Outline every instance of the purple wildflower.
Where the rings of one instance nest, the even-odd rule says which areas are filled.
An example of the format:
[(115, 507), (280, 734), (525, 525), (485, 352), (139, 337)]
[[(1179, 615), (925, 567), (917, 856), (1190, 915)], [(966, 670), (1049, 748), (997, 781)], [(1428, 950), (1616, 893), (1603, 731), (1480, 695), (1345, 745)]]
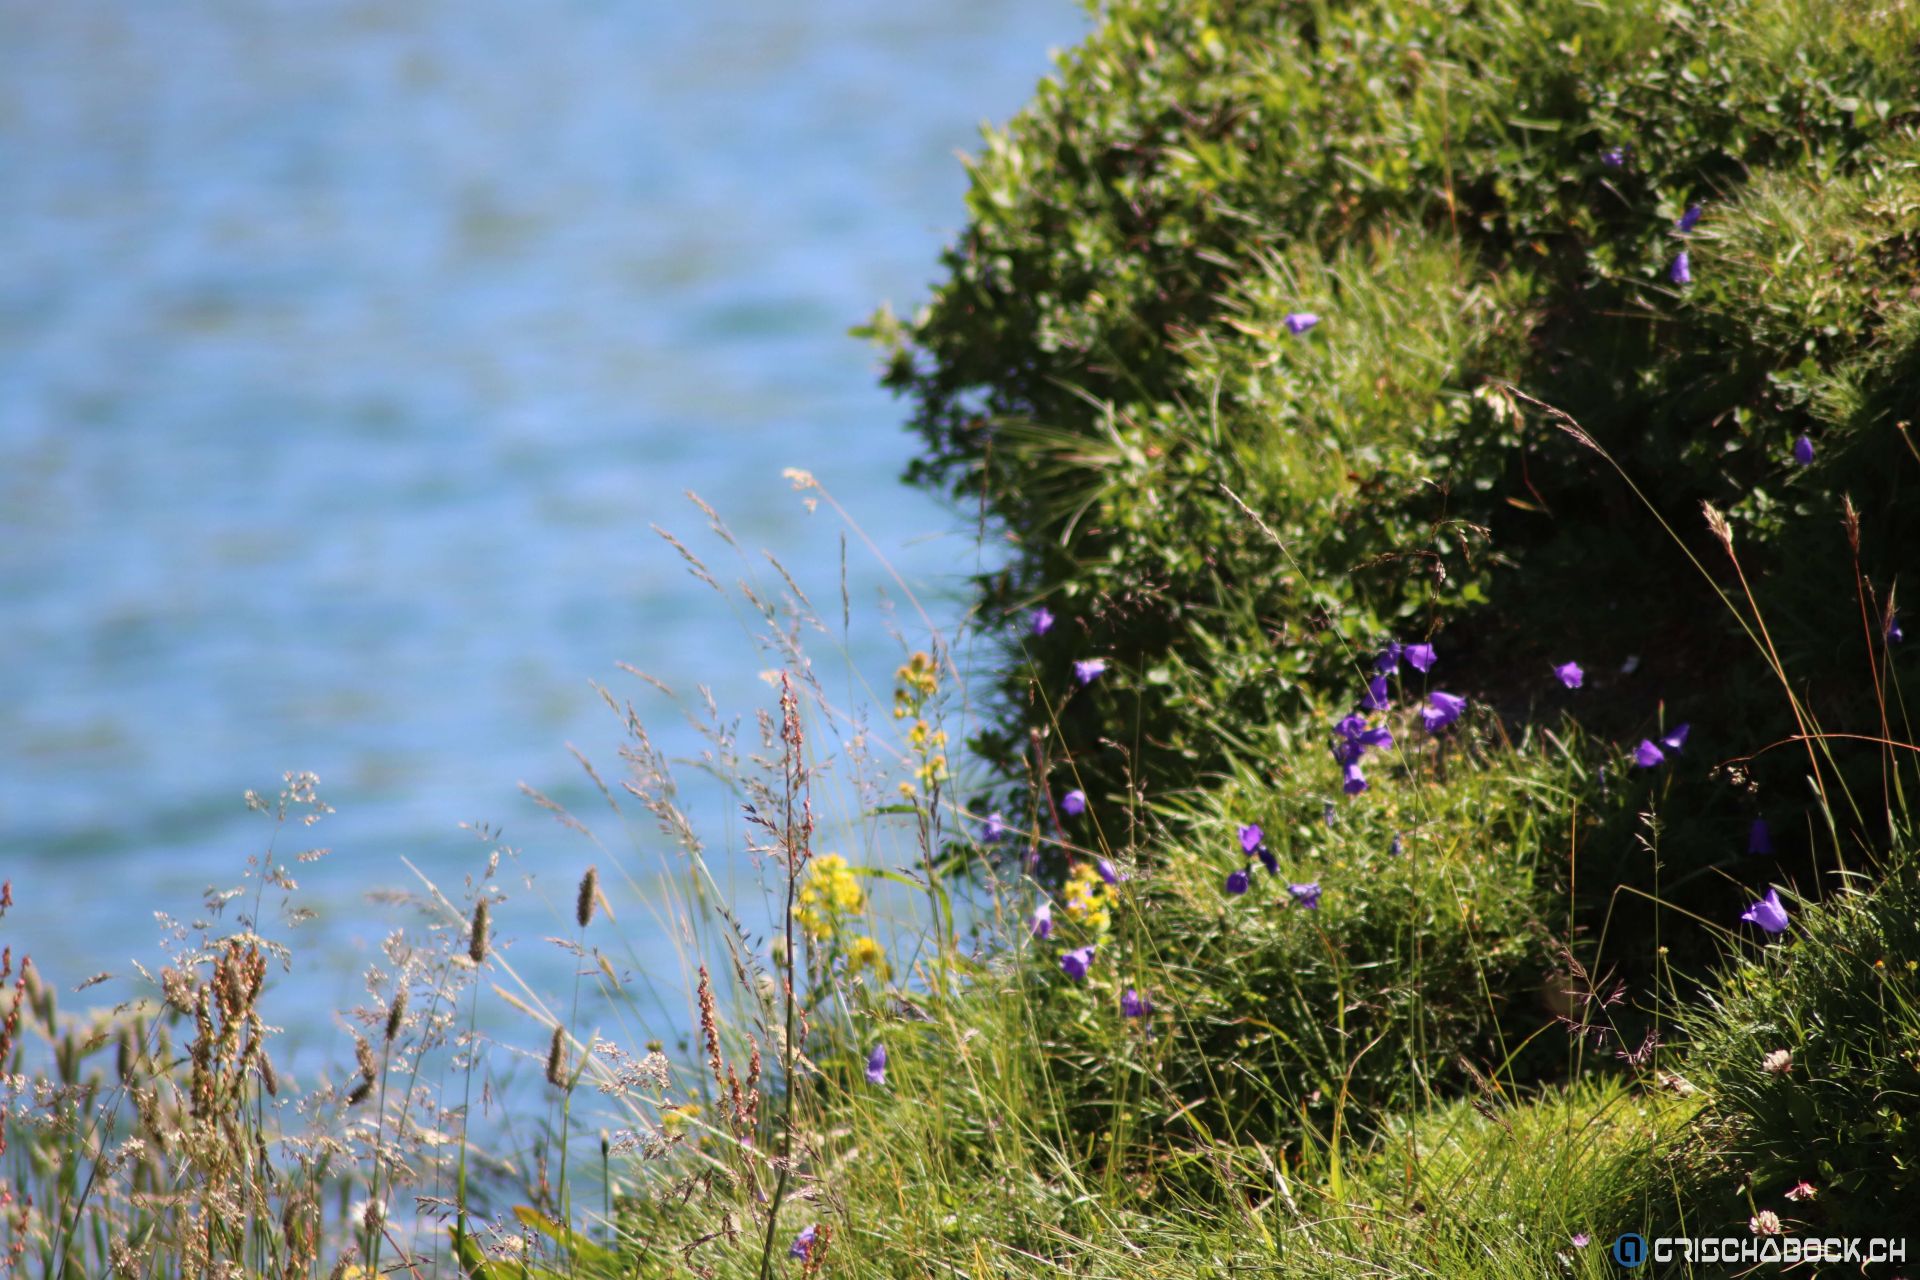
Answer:
[(1653, 768), (1663, 763), (1666, 757), (1659, 747), (1651, 741), (1643, 739), (1635, 749), (1633, 759), (1635, 766), (1643, 768)]
[(1120, 999), (1120, 1010), (1123, 1018), (1143, 1018), (1152, 1012), (1153, 1007), (1150, 1001), (1138, 995), (1134, 988), (1129, 987), (1123, 993)]
[(1771, 855), (1775, 852), (1769, 825), (1763, 817), (1756, 817), (1751, 824), (1749, 834), (1748, 855)]
[(994, 811), (988, 815), (981, 825), (979, 833), (980, 842), (986, 844), (996, 844), (1005, 839), (1011, 831), (1000, 812)]
[(1690, 232), (1699, 222), (1703, 214), (1702, 206), (1696, 203), (1689, 206), (1683, 213), (1676, 223), (1676, 231), (1680, 234), (1684, 235)]
[(1283, 322), (1291, 334), (1300, 335), (1315, 327), (1320, 322), (1320, 318), (1317, 314), (1309, 312), (1294, 312), (1285, 316)]
[(1369, 781), (1362, 775), (1358, 763), (1344, 765), (1343, 791), (1349, 795), (1358, 795), (1369, 789)]
[(1688, 251), (1682, 250), (1676, 255), (1671, 264), (1668, 272), (1670, 281), (1675, 284), (1682, 285), (1691, 283), (1693, 279), (1690, 268), (1690, 257)]
[(1690, 722), (1682, 722), (1660, 740), (1662, 746), (1676, 752), (1682, 750), (1690, 732)]
[(1599, 155), (1603, 164), (1610, 168), (1619, 168), (1625, 165), (1627, 158), (1627, 148), (1623, 146), (1615, 146), (1604, 149)]
[(1080, 948), (1064, 952), (1060, 957), (1059, 964), (1064, 973), (1075, 981), (1084, 981), (1087, 976), (1097, 948), (1091, 944)]
[(1399, 857), (1402, 853), (1402, 838), (1401, 834), (1396, 832), (1392, 838), (1389, 849), (1389, 855), (1393, 857)]
[(798, 1233), (790, 1248), (790, 1257), (804, 1260), (808, 1258), (816, 1236), (817, 1226), (811, 1224)]
[(1037, 939), (1046, 940), (1051, 936), (1054, 927), (1052, 918), (1050, 902), (1043, 900), (1036, 907), (1028, 919), (1027, 924), (1031, 935)]
[(1792, 456), (1795, 463), (1801, 466), (1809, 465), (1814, 461), (1815, 451), (1813, 443), (1809, 437), (1803, 434), (1794, 441), (1792, 448)]
[(1278, 871), (1277, 858), (1263, 842), (1254, 852), (1267, 872), (1272, 875), (1277, 875)]
[(1262, 828), (1256, 824), (1247, 824), (1239, 828), (1239, 842), (1244, 853), (1251, 855), (1264, 843), (1264, 834)]
[(1296, 903), (1305, 909), (1317, 910), (1320, 904), (1321, 888), (1317, 881), (1303, 884), (1289, 884), (1288, 889)]
[(1584, 681), (1584, 671), (1577, 662), (1571, 661), (1554, 667), (1554, 673), (1567, 689), (1572, 690), (1581, 688)]
[(1407, 662), (1423, 674), (1429, 672), (1437, 660), (1437, 653), (1432, 644), (1422, 644), (1405, 645), (1403, 653)]
[(1383, 674), (1397, 671), (1403, 652), (1403, 646), (1397, 641), (1390, 641), (1386, 649), (1382, 651), (1375, 661), (1375, 671)]
[(883, 1043), (876, 1045), (869, 1055), (865, 1072), (868, 1083), (877, 1086), (886, 1085), (887, 1052)]
[(1033, 635), (1038, 636), (1043, 636), (1054, 626), (1056, 619), (1054, 614), (1044, 606), (1039, 606), (1033, 610), (1030, 616), (1030, 628)]
[(1083, 789), (1075, 789), (1067, 792), (1061, 799), (1060, 806), (1062, 812), (1068, 816), (1078, 816), (1085, 812), (1087, 805), (1087, 796)]
[(1765, 897), (1754, 902), (1741, 917), (1742, 921), (1754, 924), (1770, 934), (1779, 934), (1788, 928), (1789, 916), (1778, 896), (1777, 890), (1770, 888)]
[(1584, 1232), (1580, 1232), (1573, 1234), (1570, 1238), (1570, 1242), (1575, 1249), (1583, 1249), (1587, 1247), (1590, 1242), (1590, 1236)]
[(1330, 800), (1323, 803), (1323, 819), (1325, 824), (1330, 827), (1336, 824), (1336, 811), (1334, 805)]
[(1247, 868), (1241, 868), (1229, 874), (1225, 883), (1225, 890), (1228, 895), (1233, 896), (1243, 895), (1248, 891), (1250, 884), (1250, 874)]
[(1901, 627), (1897, 610), (1890, 610), (1888, 614), (1885, 631), (1887, 642), (1892, 643), (1901, 643), (1905, 636)]
[(1381, 674), (1374, 677), (1369, 681), (1367, 694), (1362, 701), (1362, 705), (1365, 709), (1375, 711), (1387, 710), (1390, 705), (1387, 675)]
[(1103, 857), (1096, 860), (1096, 868), (1103, 881), (1110, 886), (1115, 886), (1127, 877), (1120, 873), (1112, 861)]
[(1094, 658), (1076, 660), (1072, 663), (1076, 680), (1083, 686), (1090, 684), (1108, 669), (1108, 660), (1099, 656)]
[(1467, 702), (1466, 698), (1440, 691), (1435, 691), (1429, 694), (1428, 705), (1421, 709), (1422, 725), (1428, 733), (1435, 733), (1457, 721), (1464, 712)]

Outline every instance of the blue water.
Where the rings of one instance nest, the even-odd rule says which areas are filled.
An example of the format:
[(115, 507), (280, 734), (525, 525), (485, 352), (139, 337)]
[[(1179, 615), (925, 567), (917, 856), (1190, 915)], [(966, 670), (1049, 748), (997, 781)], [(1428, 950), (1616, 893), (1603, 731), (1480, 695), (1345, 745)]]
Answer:
[[(618, 731), (588, 682), (645, 693), (614, 665), (626, 660), (689, 692), (705, 680), (733, 713), (766, 704), (765, 666), (738, 619), (648, 529), (657, 522), (713, 549), (683, 489), (714, 502), (748, 547), (773, 546), (826, 612), (838, 615), (838, 527), (790, 492), (781, 468), (805, 465), (829, 484), (912, 581), (949, 603), (975, 551), (963, 520), (895, 480), (912, 449), (900, 406), (874, 385), (871, 352), (844, 334), (882, 299), (914, 305), (963, 210), (959, 150), (1018, 106), (1085, 19), (1068, 0), (640, 0), (164, 0), (0, 0), (0, 870), (15, 890), (3, 937), (62, 983), (159, 957), (155, 908), (191, 918), (203, 887), (233, 883), (268, 831), (239, 798), (311, 769), (337, 814), (279, 846), (329, 845), (331, 858), (299, 869), (302, 902), (321, 911), (294, 976), (321, 1009), (343, 997), (401, 913), (365, 903), (365, 887), (407, 882), (402, 855), (455, 886), (481, 859), (462, 822), (494, 822), (563, 897), (592, 853), (516, 794), (519, 781), (574, 799), (584, 793), (568, 741), (616, 775)], [(888, 578), (856, 548), (850, 562), (857, 667), (882, 686), (899, 653), (873, 605)], [(700, 745), (670, 713), (643, 701), (669, 751)], [(689, 803), (724, 836), (726, 799), (696, 787)]]

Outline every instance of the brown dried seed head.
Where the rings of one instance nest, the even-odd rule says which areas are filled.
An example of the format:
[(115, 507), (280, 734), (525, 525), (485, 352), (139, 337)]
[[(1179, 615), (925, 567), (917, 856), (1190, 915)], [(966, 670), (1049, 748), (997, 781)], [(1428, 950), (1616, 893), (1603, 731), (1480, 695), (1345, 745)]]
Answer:
[(397, 987), (392, 1001), (390, 1005), (385, 1028), (385, 1039), (389, 1044), (396, 1038), (403, 1024), (407, 1005), (407, 989), (403, 983)]
[(546, 1063), (546, 1080), (556, 1087), (565, 1087), (565, 1032), (563, 1026), (556, 1026), (553, 1031)]
[(1705, 518), (1710, 531), (1730, 554), (1732, 549), (1733, 537), (1730, 525), (1725, 515), (1707, 501), (1702, 503)]
[(487, 899), (482, 898), (476, 905), (471, 921), (468, 957), (476, 965), (483, 964), (487, 956), (488, 946), (489, 904)]
[(598, 890), (597, 868), (590, 865), (580, 881), (576, 906), (576, 917), (579, 927), (583, 929), (591, 922)]
[(1860, 549), (1860, 522), (1858, 512), (1851, 500), (1850, 494), (1844, 494), (1843, 499), (1843, 526), (1852, 552), (1857, 556)]
[(377, 1074), (376, 1063), (369, 1043), (359, 1033), (353, 1032), (357, 1067), (364, 1080), (372, 1081)]

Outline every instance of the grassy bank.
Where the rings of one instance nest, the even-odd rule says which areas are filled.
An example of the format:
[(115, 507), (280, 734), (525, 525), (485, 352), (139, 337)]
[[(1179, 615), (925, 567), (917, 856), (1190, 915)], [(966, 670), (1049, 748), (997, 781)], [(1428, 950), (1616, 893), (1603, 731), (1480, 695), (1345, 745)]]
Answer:
[[(269, 969), (297, 932), (295, 877), (266, 858), (120, 1009), (75, 1018), (14, 961), (6, 1228), (16, 1269), (32, 1275), (910, 1276), (1609, 1275), (1615, 1235), (1899, 1236), (1920, 1203), (1920, 867), (1911, 858), (1916, 760), (1898, 596), (1920, 556), (1910, 412), (1920, 401), (1920, 19), (1895, 4), (1463, 4), (1120, 0), (973, 164), (968, 221), (925, 308), (870, 324), (925, 444), (913, 478), (946, 489), (1007, 558), (979, 580), (969, 625), (942, 634), (903, 596), (903, 660), (890, 689), (829, 690), (841, 630), (786, 573), (748, 570), (737, 599), (770, 653), (769, 703), (744, 730), (691, 702), (741, 819), (719, 834), (693, 822), (626, 689), (607, 691), (629, 737), (620, 761), (588, 762), (593, 814), (535, 797), (575, 838), (577, 891), (552, 897), (489, 832), (464, 885), (407, 884), (421, 923), (390, 940), (335, 1064), (296, 1082), (275, 1071)], [(579, 976), (558, 993), (523, 983), (501, 936), (561, 949)], [(324, 816), (308, 779), (257, 806), (280, 827)], [(713, 868), (747, 858), (764, 893), (730, 901)], [(681, 973), (646, 972), (638, 938), (679, 939)], [(792, 473), (796, 501), (847, 518), (812, 475)]]

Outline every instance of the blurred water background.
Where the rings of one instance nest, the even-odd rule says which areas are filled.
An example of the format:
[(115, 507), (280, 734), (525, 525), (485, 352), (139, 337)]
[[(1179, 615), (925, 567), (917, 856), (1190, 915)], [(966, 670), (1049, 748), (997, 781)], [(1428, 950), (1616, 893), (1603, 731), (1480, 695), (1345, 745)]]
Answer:
[[(771, 546), (838, 612), (838, 526), (790, 492), (782, 468), (813, 468), (950, 619), (975, 546), (962, 520), (896, 481), (913, 445), (863, 346), (844, 334), (882, 299), (913, 305), (962, 210), (959, 150), (1019, 105), (1084, 19), (1068, 0), (362, 0), (0, 0), (0, 868), (20, 903), (0, 929), (61, 985), (159, 957), (156, 907), (190, 919), (206, 886), (231, 884), (267, 833), (240, 795), (310, 769), (338, 812), (310, 835), (334, 854), (300, 871), (304, 903), (319, 910), (277, 1013), (325, 1022), (400, 915), (364, 900), (369, 884), (405, 884), (401, 855), (455, 885), (483, 856), (460, 822), (494, 822), (563, 901), (592, 853), (516, 793), (519, 780), (568, 799), (584, 794), (570, 741), (616, 773), (617, 727), (590, 687), (628, 660), (686, 691), (705, 680), (732, 713), (768, 703), (740, 618), (690, 577), (648, 525), (702, 532), (683, 489), (714, 502), (747, 546)], [(885, 571), (854, 549), (855, 667), (883, 690), (900, 653), (873, 608)], [(688, 807), (737, 836), (724, 795), (694, 785)], [(693, 733), (665, 713), (653, 719), (669, 752), (697, 751)]]

